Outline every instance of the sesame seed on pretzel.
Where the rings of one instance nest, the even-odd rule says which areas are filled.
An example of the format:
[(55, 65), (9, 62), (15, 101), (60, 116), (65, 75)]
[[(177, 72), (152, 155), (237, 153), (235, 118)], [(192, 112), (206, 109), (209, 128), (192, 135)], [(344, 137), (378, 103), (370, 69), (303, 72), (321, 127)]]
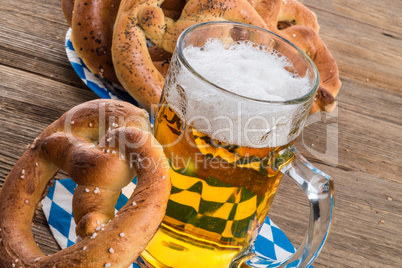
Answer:
[[(162, 148), (150, 133), (148, 115), (145, 111), (125, 102), (110, 100), (95, 100), (80, 105), (70, 110), (43, 131), (17, 162), (6, 179), (0, 193), (0, 267), (10, 267), (18, 261), (18, 267), (105, 267), (109, 265), (127, 267), (136, 259), (156, 232), (163, 218), (170, 193), (170, 184), (167, 161)], [(50, 256), (43, 254), (33, 239), (31, 227), (35, 209), (41, 200), (50, 181), (60, 168), (66, 171), (77, 184), (73, 199), (74, 218), (77, 224), (76, 232), (82, 238), (79, 242)], [(137, 187), (125, 206), (114, 217), (114, 207), (122, 188), (130, 182), (137, 173), (138, 179)]]

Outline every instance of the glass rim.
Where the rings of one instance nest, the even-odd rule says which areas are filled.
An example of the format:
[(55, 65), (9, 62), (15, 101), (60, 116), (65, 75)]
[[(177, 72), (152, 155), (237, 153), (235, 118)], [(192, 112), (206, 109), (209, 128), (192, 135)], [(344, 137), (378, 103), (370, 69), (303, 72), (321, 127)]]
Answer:
[[(205, 22), (198, 23), (189, 27), (182, 32), (179, 37), (176, 44), (176, 53), (180, 62), (194, 75), (208, 84), (219, 90), (232, 95), (240, 98), (258, 102), (262, 103), (279, 104), (294, 104), (303, 103), (314, 97), (319, 87), (320, 83), (320, 79), (318, 70), (316, 66), (310, 57), (302, 50), (290, 41), (279, 35), (263, 28), (243, 23), (230, 21), (209, 21)], [(205, 78), (195, 70), (193, 68), (189, 63), (183, 53), (181, 46), (185, 37), (192, 31), (197, 28), (207, 25), (213, 25), (217, 25), (222, 24), (233, 25), (245, 28), (252, 28), (256, 30), (265, 32), (276, 37), (293, 47), (312, 67), (315, 80), (309, 92), (297, 98), (286, 100), (281, 101), (267, 100), (258, 99), (238, 94), (217, 85)]]

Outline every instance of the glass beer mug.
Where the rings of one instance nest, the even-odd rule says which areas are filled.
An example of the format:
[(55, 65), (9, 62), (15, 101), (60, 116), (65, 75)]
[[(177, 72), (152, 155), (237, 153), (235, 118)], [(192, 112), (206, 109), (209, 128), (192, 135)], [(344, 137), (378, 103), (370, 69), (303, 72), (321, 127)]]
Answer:
[[(172, 190), (165, 217), (158, 231), (141, 256), (142, 265), (149, 267), (172, 267), (176, 268), (203, 267), (213, 268), (236, 267), (305, 267), (310, 265), (318, 255), (327, 237), (331, 225), (333, 208), (333, 185), (329, 176), (316, 169), (297, 152), (294, 143), (302, 130), (319, 85), (319, 76), (315, 66), (309, 57), (290, 42), (271, 32), (248, 25), (230, 22), (208, 22), (195, 25), (184, 31), (179, 38), (166, 80), (154, 125), (154, 134), (162, 146), (169, 161)], [(283, 174), (295, 181), (306, 193), (310, 203), (310, 218), (305, 238), (296, 252), (286, 260), (275, 263), (254, 251), (253, 244), (266, 217)]]

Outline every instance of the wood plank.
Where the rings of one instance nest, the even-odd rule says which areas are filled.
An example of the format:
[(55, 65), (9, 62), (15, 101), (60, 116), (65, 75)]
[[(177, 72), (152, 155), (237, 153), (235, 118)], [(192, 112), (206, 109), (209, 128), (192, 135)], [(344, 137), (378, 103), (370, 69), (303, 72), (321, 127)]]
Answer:
[[(383, 29), (384, 34), (389, 34), (391, 35), (396, 34), (400, 35), (400, 30), (402, 27), (402, 20), (401, 16), (402, 10), (402, 2), (393, 0), (371, 1), (347, 0), (333, 0), (329, 1), (311, 0), (301, 0), (301, 2), (313, 10), (326, 10), (337, 14), (341, 19), (346, 18), (352, 18), (361, 22)], [(327, 21), (327, 19), (322, 18), (321, 20)]]
[[(374, 176), (369, 177), (366, 173), (353, 171), (340, 171), (335, 167), (328, 167), (314, 162), (314, 165), (330, 174), (338, 174), (335, 178), (335, 211), (333, 228), (326, 244), (313, 267), (396, 267), (402, 260), (398, 247), (393, 246), (402, 242), (402, 237), (394, 234), (401, 227), (402, 215), (396, 211), (402, 211), (402, 201), (400, 197), (401, 187), (400, 183), (385, 181), (381, 182), (381, 179)], [(302, 197), (302, 193), (288, 180), (284, 179), (280, 186), (269, 215), (277, 225), (283, 229), (296, 247), (303, 237), (307, 221), (306, 217), (308, 210), (306, 204), (306, 199)], [(386, 212), (381, 209), (385, 206), (393, 206), (393, 212)], [(360, 199), (362, 197), (366, 198), (371, 195), (372, 200)], [(387, 195), (393, 196), (392, 200), (387, 200)], [(376, 193), (370, 185), (376, 185)]]
[[(377, 4), (388, 10), (398, 23), (402, 23), (400, 15), (402, 12), (402, 1), (381, 1), (377, 2), (357, 1), (348, 1), (338, 0), (336, 5), (333, 1), (324, 1), (310, 0), (302, 2), (317, 14), (318, 19), (320, 26), (320, 35), (323, 40), (337, 61), (342, 78), (348, 77), (358, 81), (367, 82), (378, 87), (401, 92), (399, 85), (402, 83), (402, 73), (396, 71), (402, 69), (402, 36), (401, 27), (396, 27), (389, 31), (387, 25), (396, 25), (386, 16), (381, 19), (386, 25), (376, 24), (374, 22), (379, 23), (377, 16)], [(355, 6), (360, 6), (372, 11), (373, 16), (364, 16), (365, 19), (374, 20), (373, 23), (369, 23), (362, 18), (361, 9), (354, 9)], [(338, 11), (335, 7), (349, 10), (346, 14)], [(348, 90), (345, 86), (341, 90)]]
[[(69, 86), (63, 83), (49, 79), (27, 72), (0, 65), (0, 76), (2, 80), (2, 87), (0, 93), (0, 123), (2, 121), (0, 135), (0, 143), (2, 150), (1, 155), (2, 169), (5, 161), (8, 165), (12, 160), (14, 163), (25, 150), (27, 145), (31, 143), (47, 126), (62, 115), (67, 110), (76, 105), (85, 101), (97, 98), (96, 94), (88, 89), (84, 89)], [(10, 165), (5, 171), (2, 171), (2, 175), (9, 172)], [(13, 156), (7, 160), (3, 159), (7, 156)]]
[(25, 4), (29, 9), (21, 9), (18, 1), (7, 1), (2, 8), (2, 16), (0, 16), (0, 30), (1, 34), (0, 43), (0, 64), (42, 75), (68, 84), (83, 88), (87, 88), (75, 73), (70, 64), (65, 53), (64, 42), (66, 32), (68, 28), (62, 13), (59, 0), (45, 5), (28, 0)]
[[(303, 133), (301, 145), (307, 148), (303, 151), (317, 151), (317, 147), (325, 150), (320, 152), (325, 153), (326, 143), (332, 142), (337, 148), (329, 148), (336, 151), (336, 159), (323, 159), (331, 164), (339, 165), (342, 169), (358, 170), (394, 181), (399, 181), (402, 168), (402, 162), (399, 156), (399, 152), (402, 148), (402, 139), (400, 133), (402, 133), (402, 111), (394, 107), (402, 107), (402, 99), (401, 95), (394, 92), (382, 92), (379, 96), (378, 89), (372, 86), (345, 80), (344, 84), (349, 90), (345, 91), (339, 96), (338, 105), (339, 109), (334, 113), (328, 116), (330, 119), (327, 124), (321, 124), (319, 115), (314, 115), (308, 120), (316, 124), (315, 128), (307, 127)], [(333, 127), (333, 133), (326, 132)], [(331, 141), (331, 139), (337, 139), (337, 142)]]
[[(64, 46), (64, 35), (62, 38), (58, 37), (53, 41), (53, 44), (49, 45), (49, 41), (31, 34), (25, 34), (16, 29), (9, 26), (4, 26), (0, 24), (0, 30), (2, 34), (2, 38), (0, 40), (0, 47), (4, 47), (0, 51), (0, 64), (42, 75), (74, 86), (84, 88), (86, 87), (72, 68), (67, 57)], [(9, 44), (15, 43), (16, 41), (19, 46), (9, 46)]]

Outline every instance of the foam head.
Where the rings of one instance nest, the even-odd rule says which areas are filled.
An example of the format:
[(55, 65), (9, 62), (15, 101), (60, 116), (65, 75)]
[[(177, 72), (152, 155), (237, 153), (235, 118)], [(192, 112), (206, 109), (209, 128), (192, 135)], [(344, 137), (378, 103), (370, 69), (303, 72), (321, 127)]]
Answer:
[(257, 46), (253, 43), (246, 41), (238, 41), (229, 46), (223, 44), (221, 40), (217, 39), (211, 39), (202, 47), (187, 46), (184, 50), (183, 53), (189, 64), (199, 74), (212, 83), (222, 88), (242, 96), (261, 100), (276, 101), (284, 101), (300, 97), (307, 93), (310, 89), (308, 77), (301, 77), (295, 72), (292, 64), (288, 58), (282, 55), (277, 51), (270, 48)]
[(298, 74), (289, 59), (271, 47), (265, 47), (249, 41), (240, 41), (234, 42), (229, 45), (224, 43), (219, 39), (210, 39), (201, 47), (189, 45), (183, 49), (183, 55), (190, 68), (171, 68), (170, 75), (175, 77), (175, 79), (168, 78), (165, 88), (165, 97), (167, 101), (183, 120), (205, 134), (227, 143), (253, 147), (274, 147), (287, 144), (296, 137), (289, 135), (292, 131), (297, 136), (300, 131), (294, 129), (294, 117), (306, 108), (299, 105), (283, 104), (283, 102), (301, 97), (311, 90), (311, 86), (307, 71), (303, 76)]

